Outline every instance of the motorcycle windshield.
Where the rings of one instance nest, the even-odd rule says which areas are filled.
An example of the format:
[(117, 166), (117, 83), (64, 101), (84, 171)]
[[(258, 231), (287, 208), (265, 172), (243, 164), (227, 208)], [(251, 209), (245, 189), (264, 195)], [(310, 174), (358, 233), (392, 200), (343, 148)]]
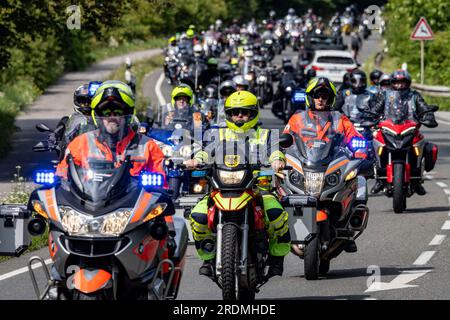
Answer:
[(85, 199), (94, 203), (103, 203), (118, 197), (127, 190), (126, 186), (130, 184), (131, 176), (129, 172), (129, 167), (128, 162), (123, 162), (117, 166), (112, 161), (91, 159), (87, 161), (87, 165), (82, 167), (74, 165), (71, 166), (71, 183), (76, 185), (78, 193), (80, 193), (81, 198)]
[(385, 119), (392, 119), (395, 123), (399, 123), (403, 122), (407, 120), (414, 120), (414, 111), (413, 102), (409, 94), (405, 94), (400, 91), (390, 90), (388, 94), (387, 98), (385, 102)]
[(328, 142), (323, 140), (317, 139), (311, 139), (305, 140), (298, 138), (296, 140), (296, 145), (299, 152), (306, 166), (310, 166), (312, 167), (326, 165), (339, 154), (342, 149), (340, 144), (342, 139), (340, 135), (336, 135), (333, 137), (329, 137), (331, 141)]

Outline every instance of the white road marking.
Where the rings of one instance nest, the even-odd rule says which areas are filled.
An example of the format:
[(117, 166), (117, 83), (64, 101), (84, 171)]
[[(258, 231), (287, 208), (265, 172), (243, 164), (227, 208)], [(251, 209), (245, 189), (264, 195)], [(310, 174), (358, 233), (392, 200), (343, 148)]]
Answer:
[[(12, 277), (16, 276), (25, 272), (28, 272), (28, 267), (24, 267), (13, 271), (12, 271), (3, 275), (0, 275), (0, 281), (5, 280)], [(42, 264), (40, 263), (34, 263), (36, 264), (32, 264), (32, 269), (34, 269), (42, 267)], [(44, 261), (47, 266), (49, 264), (53, 261), (50, 259), (48, 259)]]
[(425, 175), (425, 179), (430, 180), (434, 179), (433, 178), (433, 176), (427, 175)]
[(160, 105), (165, 105), (166, 103), (166, 101), (161, 91), (161, 87), (165, 77), (164, 72), (163, 72), (158, 79), (155, 87), (155, 91)]
[(409, 285), (408, 283), (417, 279), (421, 277), (427, 273), (431, 271), (431, 269), (426, 270), (408, 270), (404, 271), (390, 282), (386, 283), (387, 282), (373, 282), (370, 286), (365, 292), (369, 292), (400, 289), (408, 288), (417, 287), (417, 285)]
[(414, 265), (424, 265), (428, 263), (428, 262), (433, 256), (436, 252), (437, 251), (425, 251), (421, 253), (421, 254), (416, 260), (413, 264)]
[(436, 184), (442, 188), (447, 188), (448, 186), (448, 185), (442, 182), (436, 182)]
[(444, 189), (445, 194), (450, 195), (450, 189)]
[(441, 228), (443, 230), (450, 230), (450, 220), (446, 220)]
[(446, 237), (446, 235), (436, 235), (429, 244), (430, 246), (434, 246), (441, 245), (445, 239)]

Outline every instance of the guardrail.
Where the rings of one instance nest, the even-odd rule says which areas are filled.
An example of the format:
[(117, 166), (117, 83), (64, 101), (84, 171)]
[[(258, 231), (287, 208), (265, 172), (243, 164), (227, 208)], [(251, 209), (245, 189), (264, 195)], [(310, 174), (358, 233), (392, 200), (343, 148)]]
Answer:
[(450, 98), (450, 89), (449, 87), (441, 86), (436, 86), (424, 85), (413, 83), (412, 83), (411, 87), (424, 94), (429, 96), (436, 97), (446, 97)]

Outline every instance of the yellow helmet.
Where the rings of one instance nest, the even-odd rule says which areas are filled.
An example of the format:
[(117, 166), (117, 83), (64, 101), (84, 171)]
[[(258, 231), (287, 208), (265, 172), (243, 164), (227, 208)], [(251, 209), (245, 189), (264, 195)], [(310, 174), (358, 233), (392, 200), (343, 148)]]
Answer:
[(172, 44), (172, 42), (176, 42), (177, 41), (176, 36), (173, 36), (169, 38), (168, 41), (169, 44)]
[(193, 38), (195, 34), (194, 30), (190, 29), (189, 28), (186, 32), (186, 36), (191, 39), (192, 38)]
[(95, 95), (93, 97), (91, 102), (92, 116), (95, 124), (97, 123), (96, 119), (96, 115), (101, 116), (104, 109), (112, 105), (123, 110), (123, 115), (134, 115), (136, 110), (135, 109), (135, 98), (132, 91), (130, 87), (124, 83), (120, 81), (113, 80), (109, 80), (102, 83), (100, 87), (96, 91)]
[(185, 96), (189, 98), (189, 105), (193, 105), (194, 99), (194, 95), (192, 90), (190, 86), (186, 84), (180, 84), (173, 89), (171, 95), (171, 101), (173, 106), (175, 106), (175, 98), (181, 96)]
[[(226, 99), (224, 107), (225, 108), (226, 120), (227, 127), (235, 131), (241, 132), (245, 132), (253, 128), (257, 125), (259, 118), (259, 112), (258, 101), (256, 96), (250, 92), (246, 91), (239, 91), (233, 93)], [(248, 110), (245, 112), (249, 114), (249, 120), (246, 122), (236, 122), (232, 120), (232, 115), (238, 110)]]

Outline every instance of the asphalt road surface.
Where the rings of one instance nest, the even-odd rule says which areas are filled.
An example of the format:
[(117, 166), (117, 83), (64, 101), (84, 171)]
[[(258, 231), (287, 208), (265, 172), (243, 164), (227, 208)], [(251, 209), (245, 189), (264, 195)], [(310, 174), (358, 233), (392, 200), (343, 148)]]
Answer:
[[(312, 299), (424, 299), (432, 300), (450, 299), (450, 286), (448, 257), (450, 257), (450, 243), (448, 238), (450, 227), (449, 207), (450, 195), (450, 174), (449, 170), (450, 154), (449, 124), (441, 124), (436, 129), (423, 129), (425, 137), (439, 146), (439, 155), (437, 164), (434, 170), (426, 175), (427, 179), (424, 185), (427, 191), (426, 195), (421, 197), (416, 195), (408, 199), (408, 208), (403, 214), (395, 214), (392, 210), (392, 200), (382, 195), (370, 196), (368, 204), (370, 211), (368, 227), (357, 241), (358, 251), (354, 253), (343, 253), (331, 262), (331, 267), (328, 275), (315, 281), (307, 281), (303, 275), (303, 261), (292, 254), (288, 255), (285, 261), (285, 271), (283, 277), (274, 277), (262, 287), (257, 299), (285, 300)], [(39, 251), (16, 258), (0, 264), (0, 299), (14, 299), (21, 300), (36, 299), (28, 273), (23, 268), (31, 255), (39, 255), (48, 260), (48, 252), (45, 248)], [(192, 245), (187, 252), (187, 261), (178, 299), (202, 300), (221, 299), (221, 292), (210, 279), (197, 275), (201, 263)], [(158, 70), (147, 78), (145, 92), (155, 101), (159, 101), (154, 90), (162, 71)], [(282, 128), (282, 123), (273, 117), (269, 109), (263, 109), (261, 118), (264, 126)], [(380, 46), (376, 39), (370, 39), (365, 44), (362, 55), (366, 57)], [(170, 88), (163, 80), (159, 95), (168, 100)], [(42, 270), (38, 268), (40, 282), (43, 284)], [(288, 50), (284, 55), (295, 57), (294, 53)]]

